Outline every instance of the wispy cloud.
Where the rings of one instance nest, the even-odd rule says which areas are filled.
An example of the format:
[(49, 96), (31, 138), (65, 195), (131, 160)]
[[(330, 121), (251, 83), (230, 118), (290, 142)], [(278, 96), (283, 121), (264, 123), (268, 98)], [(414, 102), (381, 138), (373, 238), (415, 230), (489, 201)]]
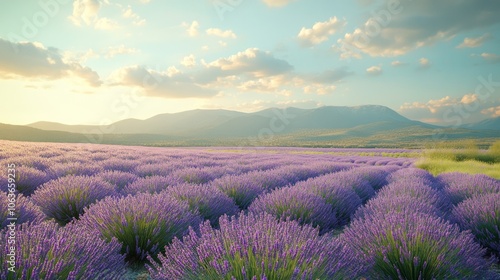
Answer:
[(381, 75), (383, 71), (381, 67), (379, 66), (372, 66), (366, 69), (367, 74), (375, 76)]
[(420, 58), (419, 61), (419, 68), (422, 69), (426, 69), (430, 67), (431, 65), (431, 64), (428, 58)]
[(482, 96), (472, 93), (459, 97), (453, 97), (447, 96), (440, 99), (433, 99), (426, 102), (421, 102), (405, 103), (400, 107), (398, 111), (405, 116), (411, 119), (420, 120), (435, 120), (436, 123), (451, 125), (475, 122), (483, 119), (497, 113), (497, 107), (500, 106), (500, 98), (488, 98), (487, 100)]
[(237, 38), (236, 34), (231, 30), (223, 30), (216, 28), (210, 28), (206, 30), (206, 34), (219, 37), (226, 38), (233, 38), (233, 39)]
[(324, 22), (318, 22), (313, 25), (312, 28), (307, 28), (303, 27), (298, 34), (298, 38), (302, 46), (308, 47), (319, 44), (323, 42), (328, 40), (330, 36), (340, 31), (346, 24), (346, 20), (340, 20), (336, 17), (331, 17), (330, 19)]
[(455, 2), (451, 5), (445, 1), (426, 0), (412, 1), (402, 1), (392, 10), (387, 8), (384, 1), (375, 1), (380, 5), (378, 11), (374, 11), (374, 15), (367, 20), (362, 25), (351, 32), (345, 34), (343, 38), (339, 39), (337, 48), (351, 51), (345, 51), (340, 55), (347, 56), (358, 56), (363, 53), (372, 56), (400, 56), (416, 49), (431, 45), (437, 42), (450, 39), (462, 32), (473, 30), (487, 26), (491, 26), (500, 22), (500, 17), (496, 16), (500, 13), (500, 2), (493, 0), (484, 1), (481, 5), (472, 0)]
[(190, 24), (185, 22), (181, 25), (186, 28), (186, 30), (187, 34), (191, 37), (194, 37), (198, 35), (199, 33), (199, 22), (195, 20), (196, 21), (192, 21)]
[(500, 62), (500, 56), (496, 54), (490, 53), (482, 53), (480, 56), (485, 60), (492, 63), (496, 63)]
[(480, 46), (485, 42), (492, 38), (490, 34), (483, 34), (485, 35), (476, 38), (472, 38), (466, 37), (461, 44), (456, 47), (458, 48), (475, 48)]
[(42, 43), (32, 42), (13, 43), (0, 38), (0, 78), (12, 79), (21, 77), (29, 79), (38, 78), (53, 80), (61, 79), (71, 77), (77, 77), (87, 82), (87, 84), (95, 87), (101, 85), (99, 75), (93, 70), (74, 61), (67, 61), (60, 50), (53, 48), (47, 48)]

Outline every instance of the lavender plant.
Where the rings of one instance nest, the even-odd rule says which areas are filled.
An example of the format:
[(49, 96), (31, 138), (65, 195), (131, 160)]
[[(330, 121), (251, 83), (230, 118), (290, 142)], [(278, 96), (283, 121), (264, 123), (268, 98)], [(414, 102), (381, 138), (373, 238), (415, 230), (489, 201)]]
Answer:
[(50, 181), (35, 191), (32, 197), (33, 202), (40, 207), (47, 217), (55, 219), (59, 224), (63, 225), (69, 222), (73, 219), (78, 219), (87, 206), (107, 196), (116, 194), (113, 186), (105, 181), (94, 177), (80, 176), (68, 176)]
[(21, 166), (16, 168), (15, 178), (16, 180), (16, 187), (19, 192), (27, 196), (31, 195), (35, 190), (43, 184), (50, 180), (46, 173), (37, 169), (30, 167)]
[(334, 238), (324, 236), (320, 237), (317, 230), (309, 226), (301, 226), (294, 221), (277, 221), (273, 216), (266, 214), (255, 215), (251, 213), (238, 218), (223, 216), (220, 220), (220, 229), (213, 229), (207, 221), (201, 225), (199, 235), (193, 229), (182, 240), (176, 239), (166, 249), (165, 254), (158, 255), (159, 263), (150, 258), (152, 264), (148, 269), (153, 279), (205, 279), (209, 280), (236, 279), (354, 279), (363, 266), (356, 263), (352, 253), (343, 246)]
[(268, 213), (279, 219), (290, 219), (295, 220), (302, 224), (308, 224), (314, 227), (319, 226), (321, 234), (335, 228), (337, 221), (335, 214), (332, 210), (331, 205), (327, 204), (322, 198), (304, 189), (295, 187), (284, 187), (273, 191), (267, 194), (259, 196), (249, 207), (248, 211), (255, 214), (262, 213)]
[(439, 208), (430, 201), (423, 199), (417, 199), (410, 194), (400, 194), (394, 196), (384, 195), (371, 200), (359, 208), (354, 214), (353, 219), (367, 219), (381, 214), (400, 213), (406, 213), (410, 212), (423, 213), (432, 216), (439, 217), (443, 217), (445, 216)]
[(332, 181), (335, 184), (342, 187), (347, 187), (352, 188), (362, 201), (363, 204), (375, 195), (375, 191), (368, 181), (364, 179), (360, 176), (354, 173), (350, 170), (351, 171), (344, 171), (326, 175), (327, 179)]
[(103, 171), (102, 167), (89, 162), (77, 162), (69, 161), (71, 162), (59, 163), (52, 166), (46, 171), (50, 178), (55, 179), (66, 176), (92, 176)]
[(30, 223), (37, 224), (42, 222), (45, 218), (44, 213), (27, 198), (20, 194), (13, 200), (15, 204), (14, 210), (15, 216), (11, 216), (8, 207), (8, 203), (11, 198), (9, 197), (7, 193), (0, 191), (0, 201), (2, 201), (0, 204), (0, 229), (4, 228), (11, 222), (7, 218), (9, 217), (18, 219), (14, 222), (18, 225), (25, 223)]
[(495, 254), (500, 257), (500, 193), (493, 194), (488, 194), (467, 199), (456, 206), (453, 210), (452, 214), (454, 219), (463, 230), (471, 230), (474, 235), (479, 242), (490, 250)]
[(239, 209), (235, 202), (218, 188), (208, 185), (181, 184), (167, 189), (166, 192), (175, 198), (179, 200), (187, 202), (191, 211), (200, 214), (202, 218), (209, 220), (212, 226), (217, 226), (218, 224), (219, 217), (225, 214), (230, 215), (236, 215), (239, 211)]
[(387, 177), (388, 184), (389, 183), (397, 182), (401, 183), (402, 181), (409, 182), (414, 182), (418, 181), (428, 186), (437, 187), (436, 183), (436, 179), (428, 172), (422, 169), (416, 168), (405, 168), (394, 172)]
[(122, 245), (121, 252), (127, 254), (127, 259), (133, 262), (143, 262), (148, 254), (155, 256), (175, 237), (180, 237), (187, 232), (189, 226), (196, 227), (200, 224), (201, 218), (196, 214), (190, 211), (187, 202), (179, 201), (165, 193), (156, 194), (140, 193), (136, 195), (118, 198), (116, 197), (108, 197), (89, 207), (81, 218), (80, 223), (85, 227), (90, 229), (94, 228), (98, 230), (103, 238), (108, 241), (116, 238)]
[[(16, 260), (15, 272), (4, 269), (0, 270), (0, 279), (28, 279), (32, 280), (53, 279), (123, 279), (125, 272), (124, 256), (119, 254), (120, 244), (114, 239), (106, 242), (96, 237), (95, 233), (84, 230), (73, 225), (69, 225), (64, 228), (59, 228), (54, 222), (45, 222), (36, 225), (24, 224), (16, 228), (16, 245), (8, 244), (6, 237), (0, 239), (0, 247), (3, 251), (0, 257), (1, 264), (6, 266), (8, 259), (6, 252), (11, 252), (10, 246), (15, 246)], [(4, 237), (6, 233), (4, 229), (1, 233)]]
[(306, 181), (299, 182), (293, 186), (312, 193), (322, 198), (325, 202), (331, 206), (333, 212), (337, 218), (337, 222), (339, 226), (345, 226), (350, 220), (350, 218), (354, 213), (358, 207), (362, 205), (362, 201), (352, 188), (336, 184), (336, 182), (329, 179), (328, 176), (321, 176), (316, 178), (312, 178)]
[(481, 174), (474, 175), (461, 173), (445, 173), (438, 176), (438, 180), (444, 185), (444, 191), (451, 201), (455, 205), (466, 199), (485, 194), (500, 193), (500, 181)]
[(252, 202), (255, 198), (264, 192), (264, 190), (261, 185), (257, 182), (252, 181), (247, 174), (241, 175), (229, 175), (216, 179), (209, 184), (214, 187), (219, 189), (228, 196), (233, 199), (237, 206), (241, 209), (246, 209)]
[(96, 177), (98, 177), (111, 184), (114, 185), (117, 191), (121, 191), (125, 186), (132, 183), (139, 178), (135, 175), (131, 173), (119, 171), (106, 171), (96, 175)]
[(351, 173), (356, 174), (354, 175), (359, 176), (364, 180), (368, 181), (374, 190), (378, 190), (388, 183), (386, 177), (391, 173), (386, 169), (388, 168), (374, 167), (360, 167), (352, 170)]
[(165, 177), (163, 176), (150, 176), (152, 177), (140, 178), (129, 184), (122, 189), (122, 193), (126, 195), (128, 194), (147, 193), (158, 193), (166, 189), (171, 186), (177, 185), (181, 183), (180, 179), (170, 176)]
[(371, 266), (367, 275), (371, 279), (479, 279), (488, 273), (488, 268), (492, 262), (482, 259), (485, 251), (481, 246), (474, 241), (473, 235), (469, 232), (461, 232), (458, 226), (449, 223), (438, 217), (408, 210), (404, 212), (386, 213), (381, 213), (352, 221), (341, 238), (349, 248), (358, 253), (359, 260)]
[(139, 162), (132, 160), (119, 159), (115, 158), (111, 158), (111, 159), (104, 160), (101, 164), (104, 170), (110, 170), (126, 172), (133, 172), (138, 164), (139, 164)]
[(397, 182), (391, 183), (387, 185), (380, 190), (377, 195), (377, 199), (386, 197), (389, 199), (394, 197), (403, 196), (410, 196), (417, 200), (428, 203), (435, 207), (439, 210), (444, 214), (450, 211), (452, 205), (447, 196), (442, 192), (422, 183), (418, 181), (412, 182)]

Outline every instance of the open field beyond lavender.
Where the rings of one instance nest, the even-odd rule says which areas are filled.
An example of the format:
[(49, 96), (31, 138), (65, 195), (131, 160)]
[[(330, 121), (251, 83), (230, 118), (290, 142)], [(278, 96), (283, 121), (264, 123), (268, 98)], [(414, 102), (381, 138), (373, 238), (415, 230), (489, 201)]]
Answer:
[(227, 148), (161, 148), (71, 144), (50, 144), (0, 141), (1, 183), (0, 224), (2, 230), (0, 279), (323, 279), (499, 279), (498, 262), (500, 247), (500, 181), (484, 175), (445, 173), (436, 177), (412, 165), (418, 160), (418, 151), (389, 149)]

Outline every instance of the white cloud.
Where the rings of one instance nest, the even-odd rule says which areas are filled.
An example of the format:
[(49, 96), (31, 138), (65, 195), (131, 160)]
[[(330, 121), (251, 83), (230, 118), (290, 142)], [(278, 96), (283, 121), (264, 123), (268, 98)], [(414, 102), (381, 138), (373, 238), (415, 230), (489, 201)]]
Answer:
[(72, 15), (68, 18), (77, 26), (81, 26), (82, 23), (88, 26), (92, 26), (98, 30), (114, 30), (120, 27), (117, 21), (106, 17), (99, 17), (99, 12), (102, 8), (102, 4), (111, 4), (106, 0), (75, 0), (73, 3), (73, 10)]
[(481, 111), (482, 114), (487, 115), (490, 117), (500, 117), (500, 106), (495, 106), (497, 107), (492, 107), (485, 109)]
[(207, 78), (219, 76), (241, 75), (244, 74), (256, 78), (276, 75), (291, 71), (293, 68), (287, 61), (275, 58), (270, 52), (263, 51), (256, 48), (250, 48), (246, 50), (225, 58), (221, 58), (209, 63), (207, 68), (202, 74)]
[(463, 32), (470, 31), (500, 23), (500, 17), (496, 16), (500, 13), (500, 2), (496, 0), (483, 0), (479, 6), (475, 0), (453, 1), (420, 0), (416, 1), (395, 1), (387, 3), (381, 0), (377, 0), (378, 9), (362, 25), (345, 35), (337, 41), (337, 48), (343, 50), (341, 57), (347, 57), (353, 54), (358, 56), (363, 53), (372, 56), (400, 56), (416, 49), (431, 45), (437, 42), (450, 39)]
[(148, 96), (153, 96), (167, 98), (205, 98), (214, 96), (218, 93), (212, 89), (204, 87), (192, 80), (192, 78), (182, 73), (171, 68), (167, 71), (163, 72), (147, 69), (141, 66), (130, 66), (119, 69), (112, 74), (109, 78), (110, 85), (115, 86), (122, 86), (135, 87), (143, 90), (144, 94)]
[(262, 0), (267, 6), (272, 7), (282, 7), (287, 5), (294, 0)]
[(381, 67), (379, 66), (372, 66), (368, 68), (367, 67), (366, 71), (368, 74), (373, 75), (378, 75), (382, 74), (383, 71)]
[(423, 69), (426, 68), (430, 67), (431, 64), (430, 63), (429, 59), (425, 58), (420, 58), (419, 61), (419, 67)]
[(186, 28), (186, 30), (187, 34), (191, 37), (194, 37), (198, 35), (199, 33), (199, 25), (198, 21), (194, 21), (190, 24), (185, 22), (181, 25)]
[[(173, 66), (165, 70), (153, 70), (140, 66), (131, 66), (117, 70), (108, 80), (111, 85), (142, 87), (146, 95), (174, 98), (194, 97), (209, 98), (234, 91), (247, 94), (258, 93), (272, 94), (278, 96), (291, 96), (295, 93), (303, 93), (321, 95), (330, 94), (336, 90), (335, 83), (348, 76), (354, 74), (345, 68), (332, 69), (315, 74), (309, 73), (301, 74), (293, 72), (293, 67), (285, 60), (277, 58), (270, 52), (260, 50), (256, 48), (250, 48), (230, 56), (221, 58), (208, 62), (202, 59), (198, 61), (193, 54), (185, 57), (181, 60), (182, 71)], [(146, 85), (153, 83), (155, 87), (149, 90)]]
[(196, 66), (196, 59), (194, 55), (192, 54), (188, 56), (187, 56), (182, 59), (181, 64), (182, 65), (186, 67), (192, 67)]
[(284, 75), (276, 75), (278, 76), (265, 77), (254, 79), (252, 79), (242, 83), (238, 88), (239, 89), (245, 91), (268, 92), (275, 92), (279, 90), (283, 86), (287, 83), (287, 77)]
[(464, 38), (464, 40), (461, 44), (456, 47), (458, 48), (475, 48), (480, 46), (485, 42), (490, 39), (491, 39), (491, 35), (489, 34), (483, 34), (485, 35), (475, 38), (470, 38), (468, 37)]
[(117, 22), (108, 18), (102, 17), (104, 18), (99, 18), (95, 23), (94, 28), (100, 30), (114, 30), (119, 28), (119, 26)]
[(482, 53), (480, 56), (485, 60), (489, 62), (496, 63), (496, 62), (500, 62), (500, 56), (492, 53)]
[(307, 28), (303, 27), (299, 33), (298, 38), (303, 46), (309, 47), (310, 46), (316, 45), (328, 40), (330, 36), (336, 33), (343, 28), (346, 24), (346, 20), (340, 20), (336, 17), (331, 17), (328, 21), (322, 22), (318, 22), (313, 25), (312, 28)]
[(306, 94), (326, 95), (333, 93), (336, 89), (337, 87), (334, 85), (328, 85), (313, 83), (315, 84), (310, 84), (306, 86), (303, 88), (303, 92)]
[(75, 61), (65, 60), (70, 57), (65, 55), (55, 48), (46, 48), (43, 44), (35, 42), (33, 43), (29, 42), (13, 43), (0, 38), (0, 78), (9, 79), (23, 77), (29, 79), (40, 78), (50, 80), (56, 80), (71, 77), (76, 77), (82, 79), (88, 84), (92, 86), (98, 86), (102, 83), (97, 73), (91, 69), (82, 65)]
[(391, 65), (394, 67), (398, 67), (406, 65), (406, 63), (396, 60), (396, 61), (391, 62)]
[(420, 102), (406, 103), (401, 106), (398, 111), (403, 115), (411, 119), (424, 121), (427, 120), (434, 120), (434, 123), (446, 125), (458, 125), (475, 122), (484, 119), (485, 115), (490, 115), (490, 116), (496, 112), (495, 108), (500, 106), (500, 97), (488, 97), (472, 93), (459, 97), (453, 97), (447, 96), (440, 99), (432, 100), (425, 102)]
[(224, 38), (233, 38), (233, 39), (237, 38), (236, 34), (231, 30), (223, 30), (216, 28), (210, 28), (206, 30), (206, 34)]
[(133, 11), (130, 5), (126, 7), (128, 8), (123, 9), (123, 11), (122, 16), (125, 18), (132, 19), (133, 24), (137, 26), (143, 26), (146, 24), (146, 20), (141, 18), (141, 17), (134, 12)]
[(99, 0), (75, 0), (73, 3), (73, 14), (69, 17), (74, 24), (80, 26), (82, 21), (87, 25), (93, 24), (98, 18), (98, 13), (100, 8), (100, 4)]

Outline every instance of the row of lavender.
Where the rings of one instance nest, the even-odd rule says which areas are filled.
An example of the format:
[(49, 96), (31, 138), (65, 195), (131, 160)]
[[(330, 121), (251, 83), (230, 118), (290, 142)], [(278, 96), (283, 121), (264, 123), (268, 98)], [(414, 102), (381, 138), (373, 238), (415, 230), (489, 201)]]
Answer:
[[(68, 146), (54, 149), (28, 146), (33, 154), (44, 153), (28, 160), (19, 158), (20, 166), (51, 174), (49, 165), (44, 168), (40, 162), (49, 159), (52, 165), (62, 155), (85, 164), (92, 156), (93, 169), (98, 171), (92, 174), (63, 174), (28, 192), (18, 200), (21, 216), (32, 224), (20, 226), (19, 249), (26, 257), (16, 277), (35, 279), (67, 278), (72, 279), (121, 279), (125, 271), (125, 259), (129, 263), (149, 260), (152, 264), (148, 269), (155, 279), (284, 279), (347, 279), (369, 275), (375, 278), (404, 277), (401, 267), (420, 272), (423, 279), (440, 278), (444, 274), (472, 277), (487, 276), (488, 261), (482, 258), (483, 251), (476, 241), (489, 248), (490, 253), (498, 252), (498, 207), (491, 198), (485, 213), (497, 212), (488, 222), (491, 230), (475, 236), (475, 241), (446, 221), (451, 219), (463, 228), (476, 229), (482, 217), (472, 202), (470, 207), (477, 222), (466, 225), (458, 209), (467, 209), (465, 202), (453, 208), (448, 200), (457, 204), (465, 199), (489, 198), (493, 195), (477, 196), (481, 193), (499, 193), (498, 181), (478, 176), (454, 175), (441, 176), (437, 181), (426, 172), (415, 175), (413, 169), (399, 169), (409, 164), (407, 160), (393, 160), (386, 167), (368, 167), (365, 162), (374, 163), (373, 158), (364, 158), (365, 167), (358, 167), (362, 158), (345, 157), (335, 158), (318, 155), (241, 154), (205, 153), (200, 150), (169, 150), (138, 148), (104, 148)], [(414, 239), (408, 238), (408, 228), (396, 230), (388, 225), (418, 225), (416, 216), (423, 222), (429, 218), (425, 214), (440, 220), (431, 227), (449, 234), (442, 245), (450, 250), (438, 253), (437, 259), (426, 253), (402, 257), (401, 253), (414, 252)], [(426, 242), (435, 247), (433, 236), (419, 235), (417, 226), (417, 249), (423, 249)], [(378, 238), (398, 230), (405, 237), (388, 244)], [(376, 259), (387, 255), (389, 244), (400, 250), (399, 260)], [(456, 263), (440, 270), (430, 269), (432, 262), (450, 261)], [(99, 154), (105, 154), (122, 163), (105, 167), (106, 159), (97, 159)], [(392, 220), (387, 209), (402, 207), (400, 220)], [(383, 226), (372, 228), (372, 235), (362, 236), (358, 231), (375, 223)], [(465, 266), (459, 262), (469, 258), (445, 253), (457, 250), (472, 256)], [(421, 180), (423, 184), (406, 190), (407, 183)], [(422, 198), (428, 187), (435, 191), (434, 196)], [(436, 203), (437, 209), (420, 205), (420, 199), (429, 204)], [(330, 234), (347, 226), (344, 233), (334, 237)], [(60, 227), (53, 222), (43, 222), (49, 216), (65, 227)], [(5, 160), (12, 160), (15, 156), (0, 155)], [(132, 161), (141, 161), (143, 165), (132, 165)], [(381, 188), (375, 198), (363, 206)], [(129, 166), (126, 171), (115, 166)], [(477, 180), (469, 185), (465, 180)]]
[[(499, 279), (499, 274), (489, 269), (499, 255), (500, 234), (500, 182), (482, 175), (446, 174), (435, 178), (425, 171), (411, 168), (398, 170), (387, 176), (382, 174), (388, 170), (369, 168), (357, 168), (352, 171), (326, 175), (298, 183), (292, 187), (282, 188), (261, 196), (249, 207), (249, 211), (238, 218), (223, 217), (220, 221), (220, 229), (212, 229), (208, 223), (202, 226), (199, 233), (193, 231), (181, 241), (176, 239), (159, 258), (158, 264), (152, 257), (153, 267), (148, 268), (155, 279), (191, 279), (199, 277), (207, 279), (265, 279), (355, 279), (359, 278), (378, 279)], [(341, 234), (334, 236), (320, 232), (343, 225), (332, 217), (353, 218)], [(307, 225), (301, 228), (291, 219)], [(308, 225), (318, 225), (316, 232)], [(281, 222), (276, 222), (276, 217), (282, 217)], [(378, 190), (375, 198), (368, 200)], [(331, 216), (332, 210), (339, 215)]]

